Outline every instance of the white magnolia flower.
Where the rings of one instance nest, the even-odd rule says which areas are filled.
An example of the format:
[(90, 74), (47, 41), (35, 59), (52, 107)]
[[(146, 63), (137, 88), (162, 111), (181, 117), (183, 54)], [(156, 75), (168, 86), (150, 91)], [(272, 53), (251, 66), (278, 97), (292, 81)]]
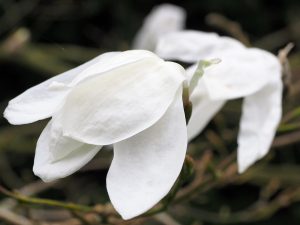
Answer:
[(185, 24), (186, 13), (183, 8), (170, 4), (163, 4), (157, 6), (153, 8), (149, 15), (145, 18), (144, 23), (140, 30), (138, 32), (134, 40), (133, 45), (133, 49), (144, 49), (153, 51), (155, 48), (159, 37), (165, 34), (175, 31), (182, 30)]
[[(282, 82), (281, 79), (281, 65), (275, 56), (263, 50), (255, 48), (247, 48), (237, 41), (231, 38), (218, 36), (218, 34), (193, 31), (182, 31), (166, 35), (162, 37), (156, 49), (156, 53), (163, 58), (183, 61), (185, 62), (194, 63), (202, 59), (220, 58), (222, 62), (207, 69), (204, 76), (200, 81), (191, 96), (191, 100), (193, 104), (193, 110), (191, 118), (188, 125), (188, 131), (189, 139), (193, 138), (199, 134), (216, 113), (220, 110), (227, 100), (244, 97), (243, 105), (238, 138), (238, 162), (239, 172), (243, 172), (257, 160), (265, 156), (269, 149), (281, 117)], [(193, 74), (196, 68), (195, 64), (188, 71), (189, 77)]]
[(24, 124), (51, 117), (52, 118), (42, 133), (37, 143), (33, 170), (35, 174), (45, 181), (50, 181), (68, 176), (78, 170), (94, 157), (103, 145), (114, 145), (114, 157), (107, 176), (107, 189), (111, 200), (114, 206), (124, 219), (129, 219), (143, 213), (152, 207), (168, 193), (179, 174), (184, 161), (187, 143), (187, 131), (182, 100), (182, 84), (185, 79), (185, 71), (180, 65), (170, 62), (166, 62), (149, 51), (134, 50), (117, 53), (106, 53), (78, 67), (50, 79), (26, 91), (22, 94), (9, 102), (4, 114), (11, 124)]

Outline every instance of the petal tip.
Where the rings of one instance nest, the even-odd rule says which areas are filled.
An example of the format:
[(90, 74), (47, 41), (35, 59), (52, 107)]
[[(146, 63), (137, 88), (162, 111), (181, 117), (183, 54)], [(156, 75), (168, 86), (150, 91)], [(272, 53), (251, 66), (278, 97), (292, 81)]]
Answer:
[(10, 102), (6, 108), (3, 113), (3, 117), (11, 124), (14, 125), (18, 125), (20, 124), (15, 116), (13, 116), (13, 110), (14, 112), (13, 107), (12, 109)]
[(143, 213), (133, 213), (122, 211), (118, 211), (117, 209), (118, 214), (119, 213), (123, 220), (130, 220), (142, 214)]
[(144, 206), (140, 204), (133, 204), (135, 203), (131, 201), (133, 199), (129, 199), (122, 197), (122, 195), (115, 196), (116, 188), (116, 186), (111, 183), (110, 175), (110, 171), (107, 176), (106, 181), (107, 190), (111, 203), (114, 208), (120, 215), (124, 220), (129, 220), (141, 215), (146, 212), (154, 206), (152, 204), (149, 208), (149, 206)]
[[(121, 203), (117, 201), (122, 201), (120, 200), (114, 199), (110, 197), (111, 202), (114, 208), (119, 214), (122, 218), (124, 220), (129, 220), (139, 216), (143, 214), (152, 208), (153, 207), (135, 207), (133, 204), (131, 208), (130, 205), (127, 205), (127, 207), (123, 207)], [(109, 194), (109, 189), (107, 186), (107, 188)]]
[(248, 160), (244, 160), (238, 159), (238, 173), (241, 174), (245, 172), (259, 160), (265, 156), (265, 154), (261, 154), (261, 155), (256, 156), (256, 158), (253, 158)]
[(33, 172), (35, 176), (39, 177), (43, 182), (48, 183), (53, 181), (55, 180), (57, 179), (55, 179), (50, 176), (49, 175), (48, 171), (46, 171), (42, 169), (37, 169), (34, 165), (33, 170)]
[(35, 120), (30, 117), (30, 115), (23, 112), (18, 107), (17, 103), (13, 100), (9, 101), (9, 102), (3, 113), (3, 116), (10, 124), (15, 125), (19, 125), (28, 124), (36, 121), (40, 119), (40, 118)]
[(247, 169), (251, 166), (243, 166), (239, 164), (238, 167), (238, 173), (241, 174), (247, 171)]
[(8, 109), (8, 105), (7, 107), (4, 111), (3, 113), (3, 117), (10, 123), (9, 114)]

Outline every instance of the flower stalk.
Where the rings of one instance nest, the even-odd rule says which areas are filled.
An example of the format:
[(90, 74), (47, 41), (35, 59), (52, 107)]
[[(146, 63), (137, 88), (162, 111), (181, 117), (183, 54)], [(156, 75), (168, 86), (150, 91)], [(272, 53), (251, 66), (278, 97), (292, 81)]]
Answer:
[(187, 83), (185, 82), (183, 86), (183, 92), (182, 96), (183, 102), (184, 111), (186, 120), (186, 124), (188, 124), (189, 121), (192, 113), (192, 102), (190, 100), (190, 93), (189, 88)]

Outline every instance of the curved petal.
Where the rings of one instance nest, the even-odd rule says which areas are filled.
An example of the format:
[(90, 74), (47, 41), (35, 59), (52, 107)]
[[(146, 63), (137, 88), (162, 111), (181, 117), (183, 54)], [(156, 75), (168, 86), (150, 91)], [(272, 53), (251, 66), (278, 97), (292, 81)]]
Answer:
[(212, 66), (206, 69), (203, 78), (203, 80), (208, 91), (210, 98), (214, 100), (225, 100), (238, 98), (250, 95), (260, 90), (269, 83), (273, 82), (278, 78), (276, 74), (278, 73), (279, 65), (278, 59), (272, 54), (260, 49), (250, 48), (252, 49), (237, 50), (233, 50), (222, 55), (221, 59), (221, 63)]
[[(81, 143), (70, 138), (56, 135), (57, 143), (54, 147), (58, 149), (52, 149), (53, 145), (52, 146), (53, 137), (51, 129), (52, 127), (52, 122), (50, 121), (45, 128), (42, 133), (37, 143), (35, 156), (33, 170), (34, 174), (40, 177), (43, 181), (48, 182), (70, 175), (78, 170), (92, 159), (97, 153), (101, 148), (101, 146), (97, 146)], [(57, 157), (53, 152), (62, 152), (62, 154)]]
[(192, 63), (196, 62), (202, 59), (217, 58), (221, 57), (224, 52), (231, 51), (237, 49), (243, 49), (245, 48), (241, 43), (234, 39), (227, 37), (220, 37), (215, 33), (211, 33), (196, 31), (181, 31), (175, 32), (165, 35), (160, 38), (157, 46), (155, 52), (161, 57), (165, 59), (172, 60), (177, 60)]
[(171, 32), (183, 29), (185, 22), (186, 14), (183, 8), (174, 5), (168, 4), (163, 4), (154, 8), (146, 18), (142, 27), (137, 34), (133, 43), (133, 49), (141, 49), (154, 50), (157, 43), (158, 38), (161, 36)]
[(147, 58), (157, 58), (157, 56), (153, 53), (149, 51), (143, 50), (127, 50), (129, 51), (119, 52), (111, 52), (103, 54), (102, 56), (106, 56), (107, 57), (102, 57), (101, 60), (100, 60), (81, 72), (69, 85), (70, 87), (74, 87), (80, 83), (92, 78), (96, 76), (102, 75), (123, 66), (140, 61)]
[(114, 144), (114, 157), (107, 176), (107, 188), (111, 202), (124, 219), (129, 219), (139, 215), (147, 211), (162, 199), (169, 191), (175, 182), (181, 170), (184, 161), (187, 145), (187, 134), (181, 94), (180, 91), (175, 100), (165, 114), (156, 124), (140, 133), (124, 141)]
[(182, 32), (176, 32), (163, 36), (160, 40), (156, 52), (160, 56), (167, 59), (174, 59), (189, 62), (196, 62), (202, 59), (217, 58), (221, 59), (221, 63), (211, 66), (205, 70), (205, 74), (202, 78), (208, 91), (209, 97), (214, 100), (227, 100), (246, 96), (254, 93), (261, 89), (268, 83), (274, 81), (275, 77), (273, 74), (278, 70), (278, 61), (276, 57), (266, 51), (254, 48), (246, 48), (239, 41), (226, 37), (221, 37), (214, 33), (209, 33), (194, 31), (184, 31)]
[(31, 123), (43, 119), (50, 117), (57, 109), (67, 94), (69, 93), (70, 89), (67, 85), (80, 73), (92, 65), (104, 59), (112, 56), (112, 53), (107, 53), (99, 56), (75, 68), (65, 72), (52, 78), (45, 81), (27, 90), (23, 93), (10, 101), (4, 113), (4, 117), (12, 124), (22, 124)]
[[(198, 102), (192, 95), (191, 100), (193, 104), (193, 109), (191, 117), (188, 124), (188, 136), (189, 140), (193, 139), (194, 138), (202, 132), (202, 131), (205, 127), (224, 105), (227, 102), (224, 100), (211, 100), (207, 97), (202, 96), (202, 99), (199, 95), (200, 98)], [(196, 102), (197, 101), (197, 103), (193, 103)]]
[(105, 74), (86, 81), (73, 88), (66, 100), (65, 104), (60, 112), (58, 123), (62, 124), (64, 135), (83, 142), (96, 145), (108, 145), (125, 139), (134, 135), (151, 126), (162, 117), (173, 100), (176, 92), (181, 85), (185, 78), (185, 71), (180, 65), (169, 62), (165, 62), (157, 57), (149, 57), (142, 60), (120, 67)]
[(253, 95), (246, 97), (243, 104), (242, 115), (238, 137), (238, 168), (240, 173), (244, 172), (249, 167), (258, 160), (265, 156), (269, 150), (277, 128), (281, 118), (282, 108), (281, 102), (282, 100), (282, 84), (280, 76), (280, 69), (277, 73), (278, 80), (268, 85), (263, 89)]

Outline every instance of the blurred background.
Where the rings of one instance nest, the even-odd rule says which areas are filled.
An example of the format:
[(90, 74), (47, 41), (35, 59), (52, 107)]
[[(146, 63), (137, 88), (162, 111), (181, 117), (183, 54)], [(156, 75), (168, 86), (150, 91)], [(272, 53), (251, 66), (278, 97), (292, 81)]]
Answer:
[[(187, 11), (187, 29), (217, 32), (222, 35), (235, 36), (236, 29), (243, 32), (248, 38), (251, 45), (265, 49), (275, 54), (289, 42), (293, 42), (295, 46), (289, 56), (291, 72), (286, 82), (286, 89), (284, 99), (284, 114), (270, 153), (243, 175), (239, 176), (235, 173), (236, 142), (240, 112), (241, 100), (230, 101), (212, 121), (205, 130), (189, 147), (189, 154), (195, 157), (195, 162), (209, 166), (201, 168), (201, 176), (196, 176), (197, 179), (205, 181), (193, 197), (186, 199), (178, 204), (171, 204), (167, 212), (180, 224), (187, 225), (227, 224), (280, 225), (284, 224), (295, 225), (300, 224), (300, 71), (300, 0), (202, 0), (168, 1), (182, 7)], [(3, 112), (9, 100), (35, 84), (80, 64), (104, 52), (130, 49), (134, 36), (142, 24), (145, 17), (153, 7), (164, 2), (156, 0), (125, 0), (121, 1), (101, 0), (0, 0), (0, 111)], [(0, 121), (0, 184), (10, 190), (16, 190), (23, 194), (89, 205), (103, 204), (108, 202), (105, 184), (105, 178), (112, 156), (111, 151), (103, 151), (90, 163), (80, 171), (69, 177), (53, 183), (43, 184), (32, 172), (35, 144), (39, 135), (47, 121), (21, 126), (12, 126), (1, 116)], [(69, 212), (59, 208), (20, 203), (8, 199), (0, 193), (0, 224), (16, 224), (21, 225), (28, 221), (37, 224), (41, 221), (48, 221), (47, 224), (76, 224), (69, 221), (74, 216)], [(135, 221), (127, 224), (173, 224), (154, 217)], [(13, 213), (12, 217), (21, 216), (19, 223), (7, 219), (8, 212)], [(76, 217), (77, 224), (89, 223)], [(116, 224), (104, 220), (97, 224)], [(3, 214), (1, 207), (7, 210)]]

